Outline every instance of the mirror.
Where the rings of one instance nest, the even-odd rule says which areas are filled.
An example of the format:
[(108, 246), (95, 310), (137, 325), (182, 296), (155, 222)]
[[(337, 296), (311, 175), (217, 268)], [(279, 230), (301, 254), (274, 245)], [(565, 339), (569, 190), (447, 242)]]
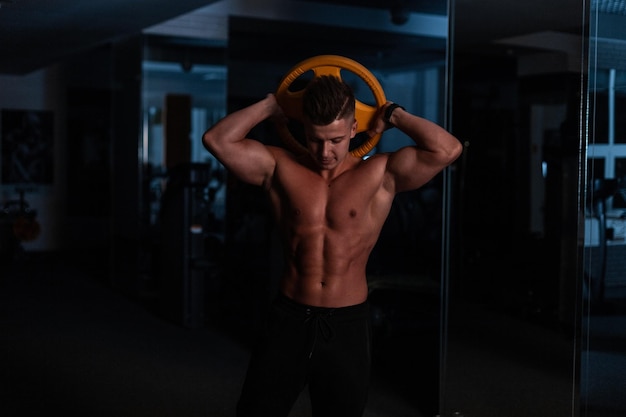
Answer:
[[(368, 265), (370, 300), (376, 319), (374, 325), (374, 370), (367, 412), (388, 415), (435, 415), (437, 410), (439, 327), (442, 225), (441, 215), (444, 190), (439, 178), (421, 190), (399, 196)], [(372, 26), (365, 20), (355, 28), (324, 24), (240, 17), (232, 17), (229, 21), (228, 66), (228, 100), (229, 112), (241, 108), (276, 90), (282, 77), (297, 63), (312, 56), (330, 54), (345, 56), (360, 63), (373, 73), (382, 85), (388, 99), (400, 102), (412, 111), (442, 123), (445, 112), (446, 39), (365, 29)], [(275, 296), (281, 267), (281, 252), (271, 215), (267, 208), (262, 190), (244, 185), (231, 178), (228, 187), (227, 255), (225, 286), (234, 296), (225, 301), (224, 307), (228, 312), (228, 327), (247, 343), (262, 324), (265, 307)], [(380, 142), (378, 151), (391, 151), (407, 144), (407, 138), (389, 130)], [(260, 126), (250, 134), (266, 143), (281, 145), (272, 124)], [(293, 410), (293, 415), (309, 415), (307, 391)], [(358, 98), (370, 92), (348, 73), (344, 79), (352, 84)], [(244, 263), (235, 261), (242, 258), (249, 260)]]
[[(211, 326), (248, 348), (262, 323), (264, 311), (276, 292), (280, 250), (262, 191), (235, 181), (205, 150), (196, 148), (202, 132), (224, 115), (253, 102), (276, 89), (280, 78), (296, 63), (315, 54), (339, 54), (356, 60), (375, 73), (389, 98), (402, 103), (408, 109), (444, 125), (447, 101), (447, 4), (435, 1), (427, 7), (419, 5), (404, 17), (417, 21), (403, 26), (392, 23), (385, 10), (302, 2), (296, 16), (286, 2), (276, 2), (276, 16), (261, 16), (235, 8), (236, 14), (217, 17), (228, 27), (227, 36), (201, 40), (172, 35), (167, 29), (176, 26), (176, 19), (149, 30), (144, 36), (142, 72), (143, 128), (140, 145), (142, 197), (142, 223), (147, 244), (140, 252), (145, 268), (142, 283), (156, 293), (143, 302), (158, 304), (151, 309), (170, 320), (191, 328)], [(375, 307), (375, 373), (367, 412), (389, 416), (413, 414), (434, 415), (438, 410), (441, 264), (443, 202), (447, 191), (441, 177), (422, 189), (399, 197), (370, 263), (371, 299)], [(379, 145), (379, 151), (394, 150), (407, 144), (406, 139), (391, 130)], [(270, 126), (261, 126), (253, 132), (257, 139), (280, 145)], [(310, 415), (309, 399), (305, 390), (291, 415)], [(206, 19), (218, 6), (206, 8), (197, 19)], [(183, 289), (190, 288), (193, 294), (181, 300)], [(348, 13), (352, 19), (333, 20), (342, 13)], [(361, 87), (347, 74), (356, 91)], [(194, 139), (188, 145), (186, 131)], [(180, 251), (189, 242), (189, 252)]]
[[(198, 355), (200, 364), (213, 354), (240, 364), (246, 359), (249, 330), (258, 325), (254, 313), (270, 298), (274, 283), (276, 242), (263, 210), (239, 210), (242, 194), (225, 192), (226, 175), (202, 150), (184, 141), (165, 156), (164, 125), (168, 109), (189, 109), (192, 136), (225, 114), (273, 90), (286, 69), (301, 59), (331, 50), (354, 58), (373, 70), (388, 87), (387, 96), (449, 127), (467, 146), (458, 164), (421, 193), (401, 199), (371, 263), (376, 277), (428, 275), (422, 287), (405, 291), (406, 281), (381, 280), (390, 291), (380, 295), (377, 371), (367, 415), (413, 415), (534, 417), (562, 415), (606, 416), (624, 414), (624, 380), (618, 372), (623, 362), (621, 270), (623, 181), (623, 70), (620, 64), (624, 11), (609, 1), (591, 1), (591, 26), (587, 28), (587, 3), (573, 0), (527, 2), (407, 1), (408, 9), (388, 11), (395, 2), (308, 0), (271, 0), (261, 6), (254, 0), (164, 2), (136, 18), (146, 29), (59, 55), (50, 55), (54, 46), (73, 45), (87, 37), (58, 33), (41, 54), (22, 44), (56, 18), (44, 8), (27, 13), (33, 2), (0, 1), (2, 67), (0, 103), (1, 110), (33, 110), (52, 134), (51, 175), (26, 184), (24, 196), (42, 228), (36, 239), (17, 241), (5, 211), (0, 218), (3, 290), (1, 304), (10, 310), (7, 337), (14, 360), (8, 370), (14, 377), (7, 406), (39, 411), (97, 408), (118, 415), (124, 400), (156, 413), (168, 409), (227, 415), (238, 394), (239, 379), (212, 364), (179, 378), (171, 376), (186, 366), (161, 367), (153, 346), (173, 346), (181, 357), (190, 358), (189, 345), (208, 347)], [(194, 255), (210, 249), (216, 256), (194, 264), (200, 270), (185, 270), (185, 283), (204, 282), (194, 298), (181, 302), (179, 281), (161, 280), (161, 262), (181, 262), (159, 256), (164, 248), (154, 235), (166, 199), (169, 219), (178, 219), (186, 197), (193, 201), (186, 226), (171, 220), (167, 233), (191, 232)], [(220, 286), (227, 232), (240, 229), (226, 218), (227, 207), (234, 218), (246, 219), (251, 238), (227, 241), (245, 253), (250, 267), (245, 279), (262, 276), (253, 286), (234, 280)], [(21, 186), (5, 175), (9, 126), (20, 125), (9, 111), (0, 120), (3, 153), (0, 204), (19, 208)], [(80, 292), (86, 284), (61, 272), (61, 265), (88, 269), (97, 279), (91, 296)], [(171, 170), (186, 185), (166, 198), (164, 185), (171, 168), (187, 158), (189, 170)], [(208, 321), (231, 332), (210, 340), (187, 327), (206, 326)], [(581, 132), (581, 100), (589, 103), (589, 143)], [(84, 333), (85, 327), (111, 341), (124, 334), (117, 350)], [(232, 392), (206, 401), (208, 387), (230, 387)], [(82, 367), (62, 367), (83, 353), (88, 353)], [(119, 28), (124, 11), (118, 8), (108, 29)], [(138, 367), (156, 372), (146, 377), (124, 373)], [(183, 393), (178, 382), (191, 376), (195, 385)], [(19, 399), (22, 392), (37, 393), (30, 406)], [(404, 265), (408, 253), (428, 259)], [(403, 325), (399, 331), (384, 324), (390, 317)], [(117, 355), (93, 367), (92, 357), (108, 358), (112, 350)], [(158, 326), (158, 343), (144, 334)], [(219, 350), (229, 337), (240, 344)], [(408, 306), (393, 317), (389, 307)], [(304, 396), (294, 412), (308, 409)], [(74, 403), (79, 383), (84, 401)], [(70, 323), (78, 323), (80, 331), (70, 334)], [(258, 290), (258, 304), (246, 304)], [(122, 357), (129, 366), (115, 372)], [(137, 306), (159, 314), (144, 316)], [(197, 13), (175, 17), (204, 5)], [(25, 328), (37, 337), (23, 337)], [(164, 290), (171, 298), (155, 296)]]
[[(490, 4), (488, 14), (457, 1), (454, 12), (455, 28), (453, 63), (452, 131), (467, 144), (456, 174), (458, 191), (451, 205), (452, 212), (450, 280), (447, 284), (445, 351), (441, 414), (445, 416), (504, 416), (511, 417), (577, 415), (578, 393), (572, 388), (578, 381), (579, 358), (580, 302), (578, 288), (582, 274), (578, 242), (580, 149), (582, 140), (579, 124), (585, 74), (586, 50), (583, 46), (586, 14), (584, 2), (544, 2), (517, 8), (516, 3)], [(489, 39), (486, 35), (468, 41), (458, 34), (468, 28), (490, 27), (492, 19), (500, 23)], [(524, 20), (525, 13), (551, 17), (540, 21)], [(512, 27), (521, 22), (524, 30), (517, 31)]]
[(585, 227), (583, 259), (585, 272), (583, 286), (584, 307), (582, 333), (583, 350), (581, 356), (581, 416), (612, 416), (623, 415), (626, 411), (626, 402), (622, 394), (626, 388), (626, 378), (622, 371), (626, 365), (626, 348), (623, 327), (626, 310), (626, 264), (626, 237), (625, 233), (626, 217), (626, 127), (620, 115), (626, 107), (626, 69), (623, 64), (624, 44), (626, 37), (624, 26), (626, 11), (623, 5), (614, 8), (606, 1), (594, 1), (591, 8), (589, 46), (590, 54), (588, 94), (589, 110), (588, 144), (586, 158), (586, 196), (584, 210)]

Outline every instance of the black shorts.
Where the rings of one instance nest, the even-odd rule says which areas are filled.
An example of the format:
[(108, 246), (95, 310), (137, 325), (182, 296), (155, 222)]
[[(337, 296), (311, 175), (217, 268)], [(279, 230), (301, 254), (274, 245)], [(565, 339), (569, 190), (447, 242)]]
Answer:
[(370, 379), (371, 355), (371, 336), (369, 306), (368, 302), (353, 306), (338, 308), (307, 307), (280, 294), (272, 305), (267, 324), (257, 346), (253, 352), (237, 409), (237, 416), (286, 417), (303, 389), (308, 383), (313, 415), (315, 417), (361, 417), (364, 411)]

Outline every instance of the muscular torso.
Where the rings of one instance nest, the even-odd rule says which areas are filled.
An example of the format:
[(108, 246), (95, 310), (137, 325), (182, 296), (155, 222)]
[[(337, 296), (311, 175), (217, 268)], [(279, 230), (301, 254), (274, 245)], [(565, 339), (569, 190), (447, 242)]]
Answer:
[(281, 289), (287, 296), (301, 303), (318, 306), (339, 307), (357, 304), (367, 299), (366, 267), (369, 255), (376, 242), (393, 201), (393, 195), (384, 187), (386, 155), (378, 155), (365, 161), (354, 158), (338, 176), (328, 179), (294, 160), (289, 154), (277, 151), (277, 166), (269, 190), (270, 198), (280, 230), (285, 253), (286, 267), (281, 283)]

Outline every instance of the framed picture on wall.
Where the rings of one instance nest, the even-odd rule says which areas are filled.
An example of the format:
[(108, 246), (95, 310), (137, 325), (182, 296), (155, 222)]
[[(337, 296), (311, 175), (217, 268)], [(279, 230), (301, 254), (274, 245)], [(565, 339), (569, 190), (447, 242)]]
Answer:
[(3, 109), (0, 114), (1, 138), (0, 142), (2, 161), (0, 183), (5, 184), (51, 184), (53, 180), (53, 129), (54, 117), (53, 112), (49, 111)]

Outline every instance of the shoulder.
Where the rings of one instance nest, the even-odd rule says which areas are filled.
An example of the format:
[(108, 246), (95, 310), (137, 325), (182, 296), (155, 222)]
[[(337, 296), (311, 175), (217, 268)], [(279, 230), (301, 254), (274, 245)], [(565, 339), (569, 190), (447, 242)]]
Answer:
[(367, 170), (367, 175), (377, 179), (382, 187), (382, 188), (394, 194), (393, 187), (394, 180), (389, 168), (390, 159), (391, 160), (394, 153), (378, 153), (364, 160), (361, 165), (362, 169)]
[(387, 171), (387, 166), (389, 158), (389, 154), (385, 153), (380, 153), (358, 160), (352, 170), (352, 175), (359, 177), (359, 182), (367, 183), (373, 186), (379, 186), (384, 184)]
[(271, 152), (277, 162), (286, 161), (297, 161), (298, 158), (297, 155), (286, 149), (278, 146), (267, 145), (267, 149)]
[(358, 169), (373, 170), (380, 170), (385, 171), (390, 155), (387, 153), (378, 153), (371, 156), (364, 158), (360, 161), (358, 165)]
[(295, 154), (289, 150), (281, 147), (273, 146), (268, 146), (268, 149), (272, 154), (276, 164), (274, 179), (279, 181), (279, 182), (284, 180), (285, 176), (290, 177), (295, 175), (303, 170), (310, 170), (309, 165), (307, 162), (307, 154)]
[(277, 146), (270, 145), (266, 145), (266, 148), (275, 156), (284, 156), (287, 152), (284, 148)]

